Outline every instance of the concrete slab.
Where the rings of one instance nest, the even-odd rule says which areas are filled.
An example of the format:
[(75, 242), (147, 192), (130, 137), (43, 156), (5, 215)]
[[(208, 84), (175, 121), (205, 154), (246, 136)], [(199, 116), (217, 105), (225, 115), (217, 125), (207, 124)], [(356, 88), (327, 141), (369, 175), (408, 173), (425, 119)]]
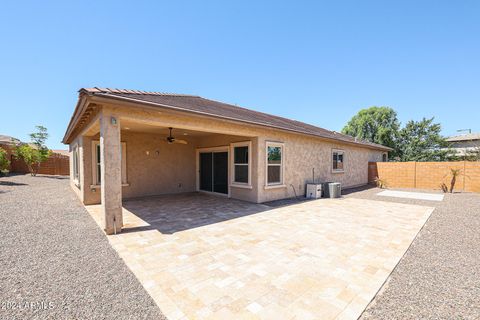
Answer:
[(391, 190), (386, 190), (376, 194), (379, 196), (395, 197), (402, 198), (416, 199), (420, 200), (439, 201), (443, 201), (445, 195), (441, 194), (428, 193), (414, 192), (401, 191)]

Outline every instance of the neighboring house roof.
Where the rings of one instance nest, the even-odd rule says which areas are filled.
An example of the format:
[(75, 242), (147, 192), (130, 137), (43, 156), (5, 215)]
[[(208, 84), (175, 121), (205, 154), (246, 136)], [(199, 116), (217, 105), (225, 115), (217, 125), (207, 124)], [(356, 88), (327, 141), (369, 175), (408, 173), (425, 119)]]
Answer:
[(51, 150), (53, 154), (54, 153), (62, 155), (69, 156), (69, 151), (67, 150)]
[(21, 141), (19, 139), (6, 135), (0, 135), (0, 144), (17, 145), (21, 144)]
[(229, 104), (200, 97), (200, 96), (180, 94), (172, 94), (156, 92), (148, 92), (136, 90), (131, 90), (103, 88), (94, 87), (96, 88), (83, 88), (79, 91), (81, 96), (83, 94), (105, 97), (155, 106), (181, 111), (204, 115), (274, 128), (343, 142), (386, 151), (392, 150), (391, 148), (381, 145), (360, 140), (350, 136), (318, 127), (302, 122), (260, 112)]
[(470, 134), (465, 134), (454, 136), (449, 137), (445, 140), (449, 142), (465, 141), (480, 140), (480, 133), (468, 133)]

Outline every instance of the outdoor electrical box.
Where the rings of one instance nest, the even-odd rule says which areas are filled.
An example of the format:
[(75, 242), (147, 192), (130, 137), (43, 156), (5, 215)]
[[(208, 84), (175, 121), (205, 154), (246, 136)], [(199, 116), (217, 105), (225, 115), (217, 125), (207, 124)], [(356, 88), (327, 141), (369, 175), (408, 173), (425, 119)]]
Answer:
[(306, 187), (306, 198), (309, 198), (318, 199), (322, 197), (322, 184), (315, 184), (311, 183), (313, 184), (307, 184)]

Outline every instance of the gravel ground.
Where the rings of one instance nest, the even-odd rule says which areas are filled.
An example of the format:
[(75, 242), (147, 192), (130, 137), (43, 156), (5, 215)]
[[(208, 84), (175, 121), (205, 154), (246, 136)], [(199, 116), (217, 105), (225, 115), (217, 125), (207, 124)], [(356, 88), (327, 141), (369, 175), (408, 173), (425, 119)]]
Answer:
[(359, 198), (415, 204), (431, 206), (436, 206), (435, 210), (383, 287), (362, 315), (361, 319), (480, 319), (480, 194), (462, 193), (446, 194), (443, 202), (411, 200), (378, 196), (375, 195), (382, 190), (375, 188), (364, 190), (351, 190), (344, 196)]
[(17, 175), (0, 179), (0, 319), (165, 319), (153, 301), (109, 244), (105, 236), (85, 210), (71, 189), (67, 178), (44, 176)]

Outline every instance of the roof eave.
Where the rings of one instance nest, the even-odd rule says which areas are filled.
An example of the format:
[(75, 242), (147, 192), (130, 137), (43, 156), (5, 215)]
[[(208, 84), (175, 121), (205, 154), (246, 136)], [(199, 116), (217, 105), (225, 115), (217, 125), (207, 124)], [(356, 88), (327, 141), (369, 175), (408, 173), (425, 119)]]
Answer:
[(63, 144), (68, 144), (70, 143), (69, 139), (71, 134), (75, 128), (77, 124), (78, 120), (84, 111), (88, 96), (92, 96), (92, 94), (84, 89), (80, 89), (77, 103), (71, 118), (68, 125), (62, 141)]

